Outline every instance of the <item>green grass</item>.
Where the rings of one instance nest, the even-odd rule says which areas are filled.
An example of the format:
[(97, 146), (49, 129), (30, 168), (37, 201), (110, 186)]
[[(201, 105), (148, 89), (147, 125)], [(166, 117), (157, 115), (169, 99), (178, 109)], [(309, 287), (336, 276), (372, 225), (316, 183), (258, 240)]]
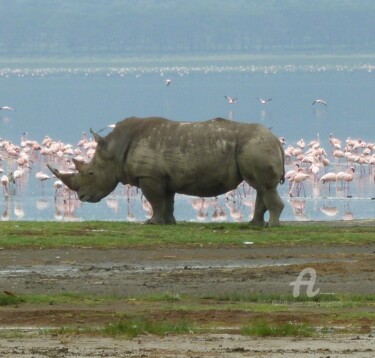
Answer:
[[(350, 332), (361, 332), (365, 329), (370, 332), (373, 326), (370, 322), (375, 322), (375, 295), (319, 295), (321, 299), (307, 297), (296, 299), (290, 295), (258, 294), (204, 297), (166, 292), (158, 294), (125, 297), (113, 296), (100, 296), (89, 294), (66, 293), (57, 295), (21, 295), (16, 297), (0, 294), (1, 305), (16, 306), (17, 310), (46, 311), (62, 310), (69, 316), (71, 307), (75, 313), (79, 311), (79, 324), (74, 320), (69, 324), (59, 327), (59, 322), (55, 328), (41, 330), (39, 334), (81, 334), (132, 338), (142, 334), (151, 334), (158, 335), (196, 333), (216, 333), (223, 330), (234, 331), (244, 335), (263, 336), (308, 336), (331, 331), (338, 332), (349, 327)], [(247, 318), (240, 323), (235, 319), (229, 319), (238, 313)], [(100, 323), (89, 324), (94, 316)], [(217, 317), (210, 321), (210, 316)], [(0, 335), (9, 334), (1, 332)]]
[(242, 335), (251, 336), (267, 337), (269, 336), (276, 337), (295, 336), (299, 336), (306, 337), (311, 336), (315, 333), (315, 329), (311, 326), (307, 324), (298, 324), (287, 322), (288, 323), (276, 324), (269, 323), (262, 321), (256, 322), (250, 325), (246, 325), (242, 327), (241, 332)]
[(141, 246), (157, 247), (163, 245), (171, 247), (190, 246), (243, 246), (245, 241), (252, 241), (257, 245), (275, 244), (279, 245), (348, 244), (365, 244), (374, 243), (374, 227), (362, 225), (360, 226), (342, 227), (322, 224), (286, 225), (276, 228), (255, 228), (247, 224), (225, 223), (220, 224), (180, 223), (176, 225), (166, 226), (144, 225), (137, 223), (98, 221), (71, 223), (51, 222), (0, 222), (0, 248), (11, 248), (30, 247), (34, 248), (77, 247), (114, 248), (143, 247)]
[(24, 299), (18, 296), (11, 296), (4, 294), (0, 294), (0, 306), (5, 306), (18, 305), (24, 302), (25, 302)]

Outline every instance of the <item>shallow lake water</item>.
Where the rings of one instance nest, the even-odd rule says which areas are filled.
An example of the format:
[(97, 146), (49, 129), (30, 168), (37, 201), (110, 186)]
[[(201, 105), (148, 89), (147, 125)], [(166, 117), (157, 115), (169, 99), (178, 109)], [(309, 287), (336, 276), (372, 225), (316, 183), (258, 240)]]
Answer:
[[(0, 105), (11, 105), (15, 111), (0, 111), (1, 175), (13, 173), (18, 169), (20, 153), (9, 155), (4, 146), (4, 142), (12, 142), (23, 152), (25, 141), (37, 141), (41, 146), (46, 135), (58, 143), (71, 144), (73, 150), (80, 148), (85, 156), (88, 151), (76, 146), (85, 131), (89, 133), (90, 127), (104, 135), (111, 130), (107, 126), (129, 116), (161, 116), (180, 121), (199, 121), (221, 116), (242, 122), (259, 122), (270, 128), (277, 136), (285, 138), (285, 149), (292, 147), (298, 149), (297, 141), (304, 139), (305, 145), (301, 150), (304, 154), (310, 149), (309, 142), (318, 140), (330, 164), (326, 167), (321, 166), (315, 175), (311, 173), (311, 163), (303, 162), (295, 156), (288, 157), (286, 171), (294, 169), (297, 162), (310, 175), (301, 186), (295, 185), (290, 192), (288, 180), (278, 189), (286, 205), (281, 220), (342, 220), (375, 218), (375, 194), (374, 165), (369, 162), (375, 151), (370, 144), (375, 142), (374, 101), (375, 86), (373, 66), (366, 64), (355, 66), (298, 66), (176, 67), (56, 68), (4, 68), (0, 70)], [(45, 163), (62, 163), (77, 154), (42, 155), (40, 149), (28, 151), (28, 161), (22, 179), (10, 184), (7, 190), (3, 187), (0, 202), (3, 220), (110, 220), (141, 221), (150, 216), (150, 210), (141, 193), (134, 188), (119, 186), (115, 192), (97, 204), (81, 203), (71, 194), (54, 191), (54, 178), (41, 182), (35, 178), (38, 171), (50, 175)], [(177, 195), (175, 214), (177, 220), (196, 221), (247, 221), (252, 217), (255, 194), (247, 185), (241, 185), (236, 191), (219, 197), (203, 199)], [(363, 157), (366, 149), (366, 163), (332, 156), (335, 149), (329, 141), (330, 133), (341, 141), (340, 147), (343, 152), (350, 142), (358, 146), (349, 148), (354, 156)], [(319, 179), (327, 172), (350, 171), (351, 166), (356, 170), (350, 183), (322, 183)], [(262, 105), (257, 98), (273, 98), (268, 104)], [(238, 97), (234, 104), (229, 104), (224, 96)], [(324, 99), (328, 105), (311, 104), (318, 98)], [(169, 86), (164, 85), (167, 78), (173, 80)]]

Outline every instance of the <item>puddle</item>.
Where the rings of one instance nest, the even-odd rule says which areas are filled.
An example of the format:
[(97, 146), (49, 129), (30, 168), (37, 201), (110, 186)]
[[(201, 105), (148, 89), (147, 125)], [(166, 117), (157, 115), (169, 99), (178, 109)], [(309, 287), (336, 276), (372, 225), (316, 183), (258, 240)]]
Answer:
[(353, 260), (316, 259), (312, 260), (291, 258), (292, 259), (274, 260), (244, 260), (227, 260), (226, 262), (215, 260), (211, 262), (206, 260), (202, 264), (202, 261), (181, 261), (169, 262), (165, 264), (145, 265), (123, 265), (101, 264), (97, 265), (87, 264), (81, 265), (77, 264), (69, 265), (39, 265), (24, 267), (17, 266), (4, 268), (0, 269), (0, 275), (10, 277), (17, 277), (25, 275), (40, 275), (53, 277), (62, 275), (75, 276), (79, 276), (82, 272), (103, 273), (107, 274), (110, 273), (129, 272), (136, 273), (149, 272), (147, 273), (180, 270), (205, 270), (209, 269), (222, 270), (226, 270), (246, 268), (263, 268), (307, 264), (312, 265), (327, 262), (346, 262), (344, 263), (357, 262)]

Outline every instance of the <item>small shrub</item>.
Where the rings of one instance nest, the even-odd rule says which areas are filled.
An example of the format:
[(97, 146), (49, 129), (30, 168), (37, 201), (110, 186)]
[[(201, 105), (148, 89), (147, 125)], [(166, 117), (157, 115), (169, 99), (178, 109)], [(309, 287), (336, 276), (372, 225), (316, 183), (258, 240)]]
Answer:
[(257, 322), (250, 326), (246, 325), (241, 330), (241, 334), (245, 335), (266, 337), (267, 336), (277, 337), (292, 336), (311, 336), (314, 331), (313, 327), (306, 324), (295, 324), (290, 322), (281, 324), (274, 325), (263, 321)]
[(8, 295), (4, 294), (0, 294), (0, 306), (16, 305), (23, 302), (25, 301), (21, 298), (17, 296)]

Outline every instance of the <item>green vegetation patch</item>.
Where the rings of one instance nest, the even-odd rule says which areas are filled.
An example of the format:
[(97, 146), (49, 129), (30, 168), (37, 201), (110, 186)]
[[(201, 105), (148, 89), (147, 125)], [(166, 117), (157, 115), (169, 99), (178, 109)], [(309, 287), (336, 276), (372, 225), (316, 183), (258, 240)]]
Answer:
[(276, 228), (265, 228), (253, 227), (248, 224), (224, 223), (220, 224), (182, 223), (167, 226), (145, 225), (137, 223), (98, 221), (71, 223), (51, 222), (1, 222), (0, 248), (35, 247), (45, 248), (66, 247), (85, 247), (108, 248), (153, 246), (158, 247), (162, 245), (172, 247), (192, 246), (196, 245), (208, 247), (213, 246), (243, 246), (245, 242), (252, 241), (255, 245), (280, 244), (296, 245), (331, 244), (361, 244), (374, 243), (374, 227), (369, 225), (353, 226), (334, 226), (325, 224), (287, 225)]
[(21, 303), (25, 302), (24, 299), (18, 296), (15, 296), (11, 294), (7, 294), (3, 293), (5, 294), (0, 294), (0, 306), (6, 306), (17, 305)]
[(278, 324), (274, 324), (262, 321), (260, 321), (252, 324), (243, 326), (241, 330), (241, 335), (252, 336), (256, 336), (265, 337), (270, 336), (274, 337), (295, 336), (301, 336), (306, 337), (314, 335), (315, 330), (313, 327), (305, 323), (301, 324), (292, 323), (290, 322)]

